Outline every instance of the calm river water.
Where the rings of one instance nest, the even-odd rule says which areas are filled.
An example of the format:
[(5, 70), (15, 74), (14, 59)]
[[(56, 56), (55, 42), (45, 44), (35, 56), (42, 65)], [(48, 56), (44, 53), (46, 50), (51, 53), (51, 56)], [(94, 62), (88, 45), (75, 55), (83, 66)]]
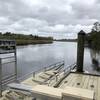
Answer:
[[(18, 67), (18, 74), (19, 76), (23, 76), (33, 71), (37, 70), (41, 68), (49, 65), (60, 61), (63, 60), (65, 61), (65, 67), (72, 64), (76, 62), (77, 52), (77, 43), (71, 42), (55, 42), (52, 44), (45, 44), (35, 45), (21, 46), (17, 47), (17, 51)], [(84, 70), (88, 70), (86, 71), (93, 73), (97, 73), (99, 74), (100, 72), (98, 71), (96, 71), (95, 67), (92, 65), (90, 49), (89, 48), (85, 48), (84, 65)]]
[[(18, 77), (21, 77), (28, 74), (28, 73), (32, 73), (30, 72), (35, 71), (46, 66), (48, 66), (54, 63), (64, 60), (65, 62), (65, 67), (67, 67), (67, 66), (72, 64), (76, 62), (77, 52), (77, 43), (73, 42), (55, 42), (51, 44), (42, 44), (34, 45), (22, 46), (18, 46), (17, 49), (17, 60), (18, 58), (17, 62), (18, 68), (17, 67), (18, 71)], [(92, 53), (91, 53), (89, 48), (85, 48), (84, 65), (84, 70), (88, 71), (88, 72), (100, 74), (100, 71), (97, 71), (95, 66), (92, 65), (91, 55), (96, 55)], [(6, 71), (4, 71), (4, 74), (7, 74), (7, 72), (9, 70), (9, 72), (10, 74), (13, 69), (14, 70), (13, 68), (10, 68), (8, 69), (6, 69)], [(100, 57), (99, 55), (98, 58)], [(10, 70), (9, 69), (11, 69), (11, 70)]]

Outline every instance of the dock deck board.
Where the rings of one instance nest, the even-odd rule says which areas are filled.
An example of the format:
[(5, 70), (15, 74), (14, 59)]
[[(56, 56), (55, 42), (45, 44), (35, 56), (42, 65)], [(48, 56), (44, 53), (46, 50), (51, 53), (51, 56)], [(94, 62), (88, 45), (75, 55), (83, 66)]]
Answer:
[[(100, 100), (100, 76), (85, 74), (81, 74), (72, 72), (67, 76), (66, 76), (60, 84), (58, 88), (62, 89), (66, 91), (66, 88), (69, 87), (75, 88), (80, 89), (78, 88), (92, 90), (95, 92), (94, 98), (96, 98), (93, 100)], [(57, 83), (56, 78), (54, 72), (54, 70), (49, 70), (51, 71), (47, 71), (45, 72), (43, 71), (35, 74), (35, 76), (31, 76), (31, 77), (23, 81), (22, 84), (24, 84), (32, 86), (34, 89), (34, 86), (42, 84), (43, 85), (47, 85), (51, 87), (52, 87), (56, 84), (54, 83)], [(42, 82), (46, 81), (44, 80), (48, 78), (53, 75), (53, 80), (52, 78), (51, 83), (50, 80), (47, 80), (46, 83), (47, 84), (43, 83)], [(58, 80), (60, 80), (64, 75), (64, 74), (62, 71), (58, 76)], [(34, 80), (40, 81), (40, 83), (35, 81)], [(4, 100), (4, 99), (0, 99), (0, 100)], [(7, 100), (8, 100), (10, 99), (5, 99)]]
[[(66, 88), (67, 86), (80, 88), (92, 90), (95, 92), (94, 98), (96, 99), (94, 100), (100, 100), (100, 77), (98, 76), (91, 75), (85, 74), (71, 73), (64, 79), (64, 81), (60, 84), (59, 88)], [(67, 79), (67, 83), (63, 83), (66, 81)]]
[(97, 89), (97, 100), (99, 100), (100, 98), (100, 78), (98, 78), (98, 82)]
[(66, 84), (67, 86), (67, 81), (68, 83), (72, 80), (72, 76), (73, 74), (69, 75), (68, 75), (66, 79), (61, 83), (60, 88), (63, 88)]

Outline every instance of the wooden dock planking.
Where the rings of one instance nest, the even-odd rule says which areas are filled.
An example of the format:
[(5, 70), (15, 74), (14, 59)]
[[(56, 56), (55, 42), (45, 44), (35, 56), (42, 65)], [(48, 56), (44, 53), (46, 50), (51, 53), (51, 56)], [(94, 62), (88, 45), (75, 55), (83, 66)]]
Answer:
[(94, 81), (93, 84), (94, 88), (92, 90), (96, 91), (95, 92), (95, 99), (97, 100), (97, 96), (98, 84), (98, 77), (94, 77)]
[(85, 75), (86, 77), (84, 82), (82, 88), (85, 88), (85, 90), (88, 86), (90, 76)]
[(95, 77), (91, 76), (90, 75), (89, 82), (87, 89), (93, 90), (91, 89), (94, 87), (92, 87), (94, 79), (94, 78)]
[(91, 89), (96, 91), (97, 89), (97, 87), (98, 83), (97, 85), (98, 81), (98, 77), (94, 77), (93, 86), (95, 87)]
[[(94, 96), (95, 100), (100, 100), (100, 77), (98, 76), (89, 75), (83, 74), (70, 73), (68, 77), (65, 78), (65, 79), (61, 84), (60, 88), (65, 88), (66, 86), (75, 87), (81, 88), (85, 89), (94, 90), (95, 94)], [(78, 86), (77, 83), (80, 83)], [(67, 81), (66, 83), (64, 82)]]
[(69, 86), (72, 82), (73, 85), (72, 81), (75, 79), (73, 73), (70, 78), (69, 79), (68, 81), (67, 79), (67, 84), (65, 81), (64, 86), (63, 89), (65, 86)]
[(75, 83), (74, 82), (76, 81), (77, 77), (74, 78), (74, 75), (73, 78), (69, 84), (69, 86), (72, 86), (70, 87), (74, 86)]
[(66, 79), (63, 81), (62, 82), (59, 87), (62, 88), (64, 87), (65, 83), (66, 83), (72, 78), (72, 74), (70, 75), (68, 75)]
[[(54, 86), (58, 82), (58, 80), (60, 80), (60, 78), (62, 78), (64, 74), (62, 71), (56, 78), (55, 74), (54, 74), (54, 70), (46, 71), (46, 72), (40, 72), (40, 73), (36, 73), (34, 77), (29, 78), (23, 81), (23, 83), (28, 85), (33, 85), (35, 86), (40, 84), (45, 84), (45, 85)], [(50, 74), (48, 75), (48, 73)], [(45, 74), (46, 73), (46, 74)], [(51, 76), (52, 76), (52, 77)], [(51, 78), (50, 77), (51, 77)], [(57, 80), (56, 80), (57, 79)], [(47, 81), (46, 81), (47, 80)]]
[(76, 79), (74, 83), (74, 87), (80, 87), (80, 86), (82, 83), (83, 75), (77, 75)]
[(76, 75), (72, 74), (72, 77), (68, 80), (69, 81), (65, 84), (69, 86), (74, 78), (77, 77), (77, 73)]
[(97, 87), (98, 85), (97, 90), (97, 100), (100, 100), (100, 78), (98, 78), (98, 83)]
[(84, 75), (82, 79), (82, 83), (80, 85), (81, 89), (83, 87), (86, 80), (84, 79), (86, 79), (86, 75)]

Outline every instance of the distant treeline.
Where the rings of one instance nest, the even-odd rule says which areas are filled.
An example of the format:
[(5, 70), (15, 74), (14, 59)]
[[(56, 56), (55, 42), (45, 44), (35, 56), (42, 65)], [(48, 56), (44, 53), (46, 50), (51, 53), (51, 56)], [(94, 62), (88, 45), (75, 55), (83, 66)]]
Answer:
[(7, 39), (16, 40), (17, 45), (21, 45), (34, 44), (39, 44), (52, 43), (53, 41), (53, 37), (45, 37), (29, 34), (31, 35), (17, 34), (9, 32), (4, 33), (0, 32), (0, 39)]
[(56, 40), (55, 41), (67, 42), (77, 42), (77, 39), (58, 39)]

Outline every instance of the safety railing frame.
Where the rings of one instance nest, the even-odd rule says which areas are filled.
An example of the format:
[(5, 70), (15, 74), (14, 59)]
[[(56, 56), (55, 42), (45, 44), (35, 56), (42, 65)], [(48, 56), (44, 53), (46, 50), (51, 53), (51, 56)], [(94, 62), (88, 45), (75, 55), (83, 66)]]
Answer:
[(27, 74), (22, 77), (18, 78), (19, 83), (20, 82), (27, 78), (31, 76), (34, 78), (36, 74), (42, 71), (45, 71), (43, 72), (48, 71), (52, 69), (58, 67), (56, 66), (60, 64), (60, 63), (64, 65), (64, 60), (61, 61), (57, 62), (45, 67), (39, 69), (35, 71), (33, 71)]
[(64, 76), (65, 76), (71, 72), (71, 70), (75, 68), (76, 67), (76, 63), (72, 64), (68, 66), (62, 70), (61, 70), (57, 73), (58, 74), (53, 76), (55, 77), (52, 77), (49, 81), (48, 87), (49, 86), (52, 80), (56, 79), (56, 82), (58, 82), (58, 76), (63, 72), (64, 72)]
[[(4, 54), (4, 55), (13, 53), (12, 54), (15, 56), (4, 57), (0, 57), (0, 98), (2, 95), (2, 93), (4, 89), (4, 85), (6, 87), (7, 84), (13, 81), (16, 81), (17, 79), (17, 62), (16, 47), (16, 41), (14, 40), (8, 40), (0, 39), (0, 54)], [(8, 63), (14, 63), (14, 67), (15, 71), (14, 69), (14, 74), (7, 76), (3, 77), (2, 74), (3, 76), (2, 68), (3, 70), (3, 65), (5, 64), (9, 64)], [(6, 62), (6, 63), (2, 63), (2, 60), (8, 59), (7, 60), (11, 58), (15, 59), (13, 60), (15, 61)]]

